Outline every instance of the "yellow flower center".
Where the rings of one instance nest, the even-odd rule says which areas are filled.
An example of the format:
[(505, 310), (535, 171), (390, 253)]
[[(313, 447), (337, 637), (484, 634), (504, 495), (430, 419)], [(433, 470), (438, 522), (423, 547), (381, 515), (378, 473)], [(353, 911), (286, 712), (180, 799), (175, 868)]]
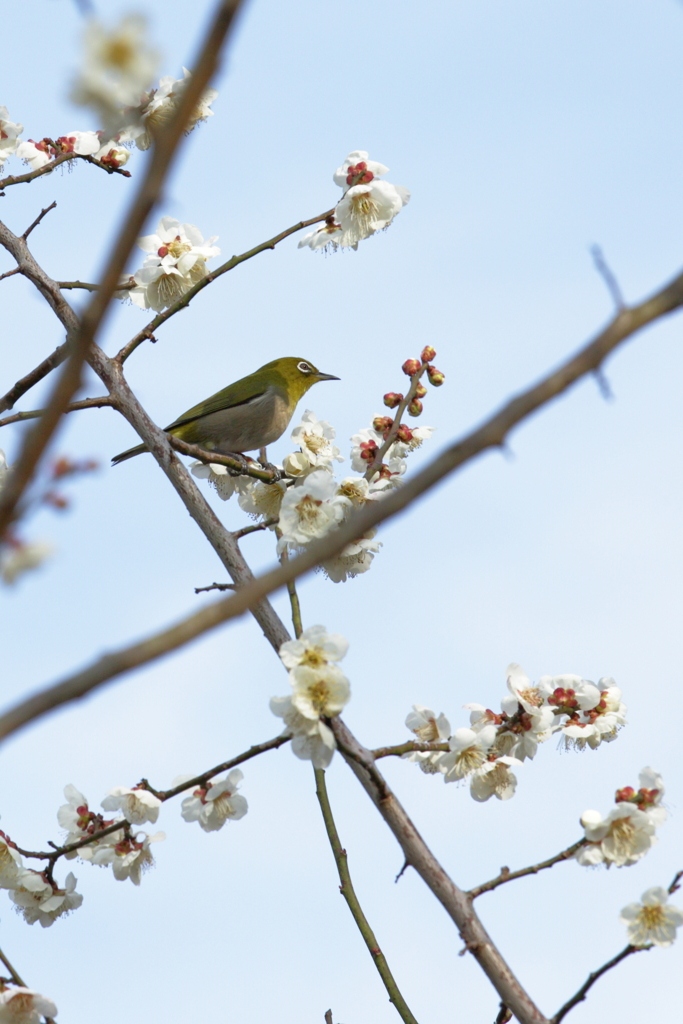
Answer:
[(322, 680), (310, 685), (307, 689), (307, 694), (312, 705), (319, 714), (324, 714), (327, 703), (330, 695), (327, 684)]
[(481, 766), (485, 759), (484, 754), (480, 747), (475, 746), (465, 749), (456, 755), (455, 773), (458, 778), (462, 778), (471, 773)]
[(304, 436), (304, 446), (311, 450), (315, 454), (317, 454), (328, 447), (328, 441), (323, 436), (313, 433), (306, 433)]
[(351, 204), (353, 216), (359, 223), (360, 227), (365, 231), (372, 231), (372, 225), (377, 219), (377, 215), (379, 209), (370, 192), (362, 192), (351, 197)]

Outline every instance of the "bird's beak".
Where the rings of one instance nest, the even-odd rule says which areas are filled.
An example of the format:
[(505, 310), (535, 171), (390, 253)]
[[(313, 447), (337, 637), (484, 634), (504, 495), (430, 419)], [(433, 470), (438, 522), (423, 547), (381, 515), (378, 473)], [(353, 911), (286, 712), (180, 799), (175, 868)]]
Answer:
[(320, 372), (317, 373), (317, 378), (319, 381), (332, 380), (341, 380), (336, 376)]

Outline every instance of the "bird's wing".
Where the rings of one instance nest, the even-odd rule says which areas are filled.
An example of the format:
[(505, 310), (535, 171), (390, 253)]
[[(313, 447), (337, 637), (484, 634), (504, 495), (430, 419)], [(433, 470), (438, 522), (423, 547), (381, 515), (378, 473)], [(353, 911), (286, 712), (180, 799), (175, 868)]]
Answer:
[(232, 385), (187, 411), (165, 428), (167, 432), (207, 416), (231, 408), (242, 407), (257, 403), (262, 400), (268, 390), (267, 386), (256, 393), (241, 401), (235, 401), (230, 394)]

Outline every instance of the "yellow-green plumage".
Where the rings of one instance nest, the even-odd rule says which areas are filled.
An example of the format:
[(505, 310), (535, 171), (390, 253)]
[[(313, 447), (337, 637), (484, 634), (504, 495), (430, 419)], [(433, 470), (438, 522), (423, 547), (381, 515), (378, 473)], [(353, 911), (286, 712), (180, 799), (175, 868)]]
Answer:
[[(320, 372), (308, 361), (294, 357), (284, 357), (266, 364), (252, 374), (232, 384), (185, 412), (165, 429), (179, 439), (222, 454), (247, 452), (264, 447), (278, 439), (286, 429), (299, 401), (312, 385), (321, 380), (336, 380), (340, 378)], [(149, 450), (144, 445), (138, 445), (114, 457), (112, 462), (116, 464)]]

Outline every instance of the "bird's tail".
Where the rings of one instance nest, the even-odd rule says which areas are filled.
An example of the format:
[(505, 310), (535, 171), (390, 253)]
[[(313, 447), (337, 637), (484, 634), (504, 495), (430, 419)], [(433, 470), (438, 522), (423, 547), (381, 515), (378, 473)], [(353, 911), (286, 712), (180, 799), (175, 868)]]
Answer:
[(134, 447), (119, 454), (112, 458), (112, 464), (116, 465), (124, 461), (147, 451), (149, 450), (145, 445), (141, 444)]

